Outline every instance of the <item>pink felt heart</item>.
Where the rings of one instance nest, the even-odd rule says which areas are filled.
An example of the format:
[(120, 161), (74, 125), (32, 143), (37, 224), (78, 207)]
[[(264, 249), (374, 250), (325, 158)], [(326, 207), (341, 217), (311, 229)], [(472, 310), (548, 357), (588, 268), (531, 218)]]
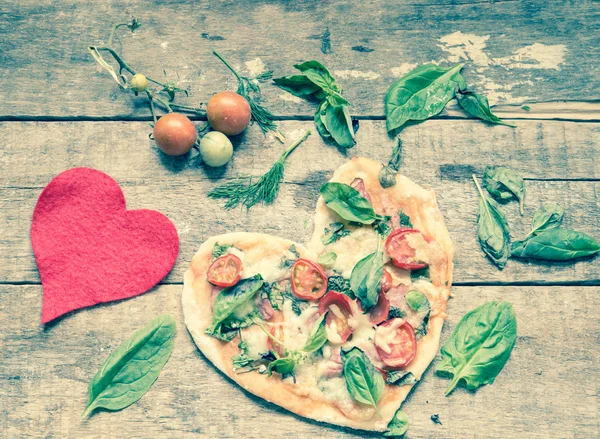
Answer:
[(90, 168), (75, 168), (66, 171), (55, 177), (41, 193), (34, 211), (31, 232), (31, 240), (43, 287), (42, 323), (46, 323), (68, 312), (100, 303), (113, 301), (139, 295), (156, 285), (171, 269), (177, 258), (179, 243), (177, 232), (172, 222), (160, 212), (149, 210), (139, 210), (127, 211), (124, 195), (116, 181), (106, 174)]

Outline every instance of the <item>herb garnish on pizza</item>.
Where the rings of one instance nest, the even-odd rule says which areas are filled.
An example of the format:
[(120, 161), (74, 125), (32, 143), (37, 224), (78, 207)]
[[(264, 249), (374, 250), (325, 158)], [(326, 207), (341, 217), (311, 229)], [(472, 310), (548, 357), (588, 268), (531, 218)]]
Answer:
[(433, 193), (397, 174), (395, 185), (383, 189), (377, 177), (382, 164), (366, 158), (354, 158), (336, 171), (331, 181), (321, 188), (314, 221), (314, 234), (307, 247), (282, 238), (256, 233), (231, 233), (210, 238), (200, 247), (185, 275), (183, 306), (186, 324), (195, 342), (209, 360), (246, 390), (302, 416), (330, 423), (359, 429), (385, 431), (411, 388), (419, 379), (436, 354), (452, 278), (453, 247)]

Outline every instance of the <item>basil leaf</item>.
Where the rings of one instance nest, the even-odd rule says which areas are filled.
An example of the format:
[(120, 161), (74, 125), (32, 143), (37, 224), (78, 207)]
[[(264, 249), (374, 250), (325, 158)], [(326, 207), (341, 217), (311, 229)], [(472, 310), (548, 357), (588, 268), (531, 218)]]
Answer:
[(341, 96), (341, 88), (336, 84), (335, 80), (326, 67), (314, 60), (294, 65), (294, 67), (301, 71), (308, 79), (316, 85), (328, 96), (336, 96), (339, 102), (347, 104), (349, 103)]
[(314, 323), (308, 338), (302, 350), (305, 352), (310, 353), (314, 352), (320, 349), (327, 341), (327, 337), (325, 325), (325, 318), (327, 313), (325, 313)]
[(216, 297), (213, 304), (213, 321), (211, 325), (204, 333), (220, 338), (218, 334), (223, 334), (223, 322), (233, 314), (237, 308), (244, 304), (248, 301), (262, 288), (264, 283), (260, 274), (250, 278), (239, 281), (236, 285), (223, 289)]
[(496, 377), (504, 366), (510, 355), (516, 340), (516, 318), (510, 303), (506, 302), (499, 303), (492, 301), (484, 304), (466, 314), (460, 321), (441, 349), (441, 358), (436, 371), (436, 375), (453, 378), (446, 392), (447, 396), (459, 382), (463, 382), (468, 390), (474, 390), (483, 385), (493, 383)]
[(534, 214), (531, 231), (527, 236), (535, 235), (543, 231), (558, 227), (560, 226), (564, 215), (564, 209), (555, 203), (546, 203)]
[(219, 245), (216, 241), (213, 248), (212, 257), (216, 259), (228, 253), (228, 250), (234, 246), (232, 245), (227, 244), (223, 245)]
[(412, 270), (410, 273), (411, 281), (414, 282), (420, 279), (431, 281), (429, 267), (424, 267), (424, 268), (416, 270)]
[(325, 107), (325, 116), (321, 119), (326, 129), (340, 147), (347, 148), (352, 148), (355, 144), (354, 130), (352, 126), (352, 122), (347, 105), (333, 105), (331, 97), (328, 97), (329, 105)]
[(298, 298), (289, 290), (286, 290), (282, 292), (284, 299), (290, 300), (291, 302), (292, 311), (297, 315), (300, 315), (304, 310), (310, 306), (310, 302), (302, 300)]
[(325, 99), (319, 106), (314, 116), (315, 125), (319, 134), (323, 139), (328, 140), (332, 138), (332, 137), (327, 128), (325, 124), (324, 120), (329, 103)]
[(584, 233), (560, 227), (556, 227), (544, 231), (523, 241), (517, 241), (513, 243), (511, 251), (511, 257), (538, 259), (554, 261), (564, 261), (593, 255), (600, 252), (600, 244), (590, 236)]
[(350, 234), (350, 231), (344, 228), (344, 224), (340, 222), (331, 223), (327, 229), (327, 226), (324, 230), (324, 234), (321, 240), (324, 245), (331, 244), (344, 237)]
[(385, 97), (386, 125), (388, 132), (399, 128), (410, 120), (425, 120), (442, 111), (447, 103), (454, 97), (455, 90), (466, 87), (466, 83), (460, 72), (464, 64), (458, 64), (449, 68), (445, 68), (432, 64), (428, 64), (417, 68), (402, 77), (389, 88)]
[(345, 378), (347, 390), (355, 400), (362, 403), (372, 405), (378, 411), (377, 404), (383, 393), (385, 385), (384, 379), (381, 374), (372, 364), (366, 355), (359, 348), (355, 347), (347, 351), (342, 350), (343, 374)]
[(494, 198), (499, 201), (509, 200), (515, 198), (519, 201), (520, 212), (523, 216), (524, 210), (525, 186), (523, 178), (518, 172), (506, 167), (495, 167), (487, 166), (483, 176), (483, 185)]
[(283, 357), (285, 358), (280, 358), (273, 361), (269, 364), (268, 369), (268, 376), (271, 376), (273, 372), (278, 373), (284, 377), (293, 373), (296, 365), (296, 360), (292, 357)]
[(305, 75), (292, 75), (286, 77), (276, 78), (273, 80), (277, 86), (290, 93), (296, 96), (303, 98), (309, 97), (319, 90), (320, 90), (320, 87), (314, 83)]
[(390, 422), (387, 427), (389, 429), (383, 433), (383, 436), (388, 437), (400, 437), (404, 436), (408, 429), (408, 418), (406, 414), (402, 411), (399, 408)]
[(405, 296), (407, 303), (414, 311), (418, 312), (426, 307), (429, 308), (429, 302), (427, 298), (424, 294), (420, 292), (415, 290), (410, 290)]
[(387, 319), (399, 318), (403, 318), (407, 315), (406, 314), (402, 309), (392, 306), (390, 306), (390, 308)]
[(356, 222), (362, 224), (371, 224), (376, 220), (382, 218), (375, 213), (373, 208), (369, 201), (361, 195), (357, 190), (346, 184), (334, 182), (330, 182), (323, 185), (320, 190), (320, 194), (322, 195), (327, 206), (338, 214), (342, 218), (348, 221)]
[(372, 225), (376, 232), (384, 238), (385, 238), (391, 233), (392, 229), (392, 227), (388, 224), (389, 218), (390, 217), (386, 217), (385, 220), (376, 220)]
[(470, 115), (490, 123), (503, 125), (511, 127), (517, 127), (514, 125), (503, 121), (491, 112), (488, 100), (485, 96), (479, 94), (471, 91), (458, 91), (455, 95), (460, 106)]
[(335, 262), (337, 259), (337, 254), (334, 252), (327, 252), (320, 255), (317, 261), (320, 265), (327, 267), (331, 267)]
[(342, 293), (348, 296), (352, 299), (355, 299), (356, 297), (353, 291), (349, 280), (341, 276), (330, 276), (328, 279), (327, 291), (334, 291)]
[(110, 410), (119, 410), (127, 407), (140, 399), (149, 389), (156, 380), (171, 354), (173, 348), (176, 329), (175, 319), (169, 315), (164, 315), (154, 319), (146, 326), (137, 331), (110, 354), (92, 380), (89, 385), (89, 401), (82, 416), (86, 417), (98, 408)]
[(262, 292), (262, 297), (268, 299), (273, 309), (279, 311), (282, 309), (284, 299), (281, 290), (280, 286), (278, 282), (274, 282), (271, 284), (263, 283)]
[(428, 324), (431, 312), (431, 309), (429, 308), (425, 315), (424, 315), (420, 325), (418, 327), (414, 328), (415, 334), (418, 340), (426, 335), (427, 333)]
[(505, 267), (509, 254), (510, 235), (506, 218), (501, 210), (499, 205), (492, 199), (486, 196), (481, 189), (474, 175), (472, 175), (480, 195), (479, 209), (477, 223), (478, 238), (482, 249), (491, 260), (501, 269)]
[(379, 173), (378, 177), (380, 184), (383, 188), (388, 188), (394, 186), (396, 183), (396, 176), (399, 170), (401, 160), (402, 150), (402, 143), (400, 138), (398, 137), (395, 145), (393, 149), (391, 157), (387, 165), (382, 167)]
[(383, 273), (383, 252), (379, 251), (379, 244), (378, 249), (374, 252), (361, 259), (355, 266), (352, 271), (350, 279), (350, 283), (352, 290), (360, 301), (365, 312), (370, 311), (377, 304)]
[(387, 375), (386, 382), (388, 384), (400, 386), (407, 385), (412, 385), (417, 383), (418, 381), (412, 372), (410, 372), (399, 370), (390, 370)]
[(399, 212), (400, 221), (400, 225), (404, 227), (407, 227), (412, 228), (413, 226), (409, 216), (405, 214), (401, 209)]

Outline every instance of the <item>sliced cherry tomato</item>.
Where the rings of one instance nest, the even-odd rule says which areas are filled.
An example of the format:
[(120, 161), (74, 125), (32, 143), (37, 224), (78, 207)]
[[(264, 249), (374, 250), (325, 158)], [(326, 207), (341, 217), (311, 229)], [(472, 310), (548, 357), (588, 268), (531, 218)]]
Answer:
[(304, 300), (315, 300), (319, 299), (325, 294), (327, 287), (327, 278), (321, 266), (307, 259), (300, 258), (293, 264), (291, 272), (291, 282), (293, 294), (297, 297)]
[(377, 327), (374, 338), (374, 343), (379, 356), (383, 363), (390, 368), (394, 369), (401, 368), (409, 364), (415, 357), (417, 345), (413, 327), (403, 319), (398, 318), (394, 318)]
[(381, 284), (381, 289), (384, 293), (385, 292), (389, 291), (392, 286), (392, 281), (393, 283), (392, 277), (389, 271), (385, 269), (384, 268)]
[(372, 204), (371, 198), (369, 193), (367, 192), (366, 187), (364, 181), (360, 178), (356, 178), (351, 182), (350, 186), (355, 189), (365, 198)]
[[(326, 319), (326, 326), (330, 328), (334, 327), (340, 338), (342, 343), (346, 341), (352, 333), (354, 329), (349, 325), (348, 320), (352, 315), (351, 299), (344, 294), (334, 291), (329, 291), (319, 302), (319, 312), (321, 315), (328, 312)], [(334, 342), (338, 342), (336, 339)]]
[[(275, 352), (279, 357), (284, 357), (286, 353), (283, 345), (274, 341), (269, 337), (267, 339), (267, 346), (268, 350)], [(284, 343), (284, 330), (282, 325), (273, 325), (269, 330), (272, 336)]]
[[(411, 234), (418, 234), (422, 236), (418, 230), (410, 228), (401, 228), (393, 231), (388, 237), (385, 244), (386, 253), (390, 256), (394, 265), (400, 268), (408, 270), (415, 270), (424, 268), (428, 266), (427, 262), (416, 260), (416, 250), (411, 247), (406, 237)], [(423, 240), (428, 240), (424, 237), (423, 235)]]
[(382, 288), (380, 292), (377, 304), (375, 306), (370, 312), (370, 320), (373, 325), (377, 325), (387, 320), (389, 314), (390, 308), (390, 302)]
[(207, 277), (209, 282), (216, 286), (227, 287), (234, 285), (240, 280), (241, 274), (243, 267), (241, 260), (236, 256), (232, 254), (227, 254), (216, 259), (211, 265), (208, 270)]

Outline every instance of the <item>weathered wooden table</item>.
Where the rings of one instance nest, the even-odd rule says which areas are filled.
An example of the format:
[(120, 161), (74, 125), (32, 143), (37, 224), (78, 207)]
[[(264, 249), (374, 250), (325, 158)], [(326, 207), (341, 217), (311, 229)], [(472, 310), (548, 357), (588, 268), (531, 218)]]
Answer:
[[(600, 82), (600, 6), (590, 1), (379, 0), (359, 2), (286, 1), (180, 2), (4, 0), (0, 6), (0, 130), (2, 142), (0, 157), (0, 436), (10, 438), (180, 438), (377, 437), (305, 421), (243, 392), (210, 365), (192, 343), (183, 323), (180, 302), (182, 275), (197, 247), (210, 235), (234, 231), (262, 231), (305, 242), (311, 231), (311, 220), (319, 186), (352, 154), (387, 160), (392, 147), (383, 118), (383, 94), (395, 78), (421, 63), (466, 61), (465, 77), (497, 105), (495, 113), (516, 123), (516, 129), (468, 120), (453, 106), (433, 120), (407, 128), (400, 134), (404, 144), (403, 174), (434, 190), (457, 248), (454, 291), (443, 340), (466, 311), (487, 300), (513, 301), (518, 318), (518, 340), (511, 358), (495, 383), (472, 394), (462, 389), (445, 398), (446, 381), (435, 377), (430, 369), (404, 406), (410, 420), (410, 438), (599, 438), (600, 258), (565, 264), (511, 262), (500, 272), (483, 257), (476, 240), (475, 221), (478, 200), (471, 176), (489, 164), (506, 165), (522, 171), (527, 179), (526, 215), (521, 218), (514, 203), (506, 207), (514, 237), (526, 232), (534, 210), (543, 202), (556, 201), (567, 209), (565, 223), (598, 238), (600, 211)], [(243, 72), (255, 74), (266, 68), (280, 75), (293, 73), (292, 64), (309, 59), (322, 60), (339, 80), (359, 122), (358, 145), (345, 155), (313, 135), (290, 158), (282, 191), (274, 205), (229, 213), (205, 195), (217, 180), (233, 178), (239, 171), (262, 175), (284, 147), (252, 126), (236, 144), (235, 160), (223, 171), (209, 171), (186, 158), (173, 160), (160, 154), (148, 138), (150, 114), (145, 100), (120, 91), (87, 53), (86, 46), (106, 39), (111, 25), (137, 16), (144, 25), (132, 35), (124, 31), (117, 40), (117, 49), (139, 70), (158, 77), (165, 72), (189, 90), (189, 105), (205, 102), (215, 90), (235, 89), (234, 80), (210, 51), (218, 50)], [(79, 311), (46, 328), (39, 325), (42, 290), (29, 239), (32, 210), (43, 187), (58, 173), (74, 166), (90, 166), (109, 173), (122, 185), (130, 208), (156, 208), (173, 220), (180, 234), (181, 250), (177, 265), (158, 288), (135, 299)], [(88, 420), (79, 419), (87, 398), (87, 383), (112, 349), (155, 315), (169, 312), (180, 321), (174, 353), (154, 387), (137, 403), (122, 412), (100, 412)], [(312, 127), (313, 105), (294, 98), (270, 84), (263, 87), (265, 104), (280, 118), (283, 133)], [(442, 426), (429, 420), (433, 413), (439, 414)]]

